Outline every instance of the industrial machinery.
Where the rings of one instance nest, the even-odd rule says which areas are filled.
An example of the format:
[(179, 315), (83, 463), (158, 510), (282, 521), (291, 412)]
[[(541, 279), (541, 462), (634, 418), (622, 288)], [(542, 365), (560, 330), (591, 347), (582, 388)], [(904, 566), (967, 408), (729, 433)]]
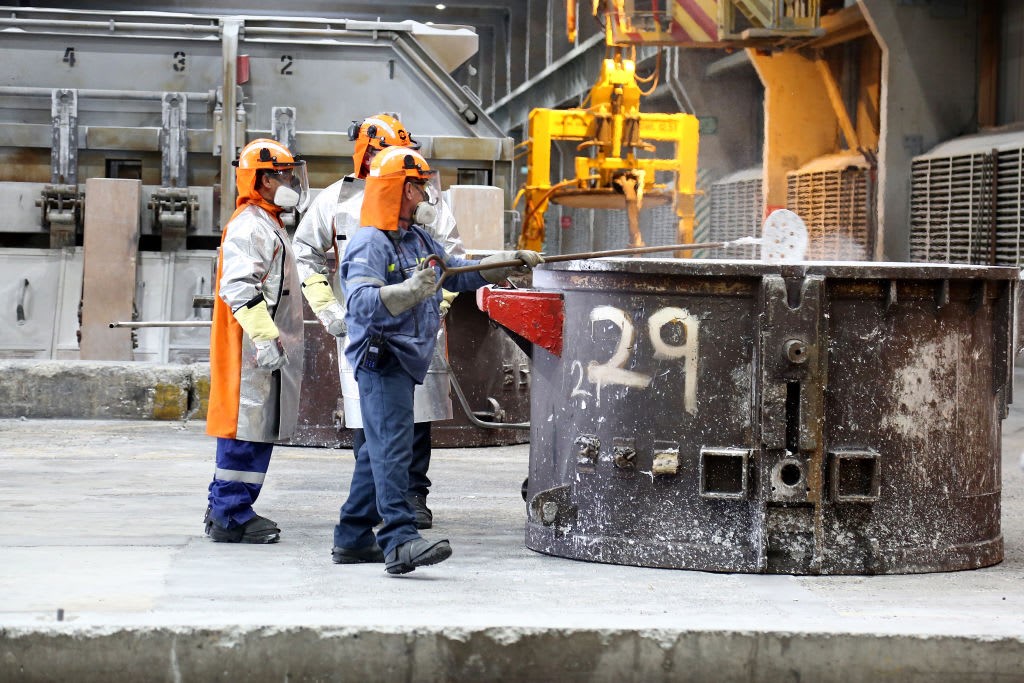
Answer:
[[(666, 45), (694, 47), (782, 47), (789, 41), (811, 38), (821, 33), (819, 0), (791, 1), (724, 0), (715, 2), (617, 0), (593, 1), (592, 13), (603, 20), (607, 47), (600, 74), (582, 107), (566, 109), (533, 109), (529, 115), (525, 211), (519, 247), (542, 250), (545, 234), (544, 214), (551, 202), (576, 207), (627, 210), (630, 247), (643, 246), (638, 214), (645, 207), (672, 205), (679, 222), (675, 242), (693, 242), (699, 126), (694, 114), (642, 112), (639, 101), (657, 85), (658, 71), (643, 77), (636, 74), (637, 47)], [(574, 177), (551, 184), (551, 144), (561, 140), (578, 142), (577, 151), (585, 153), (574, 158)], [(577, 0), (566, 0), (569, 40), (575, 40)], [(671, 154), (663, 154), (667, 145), (672, 146)]]
[[(4, 278), (0, 286), (10, 299), (9, 324), (0, 325), (0, 358), (198, 362), (208, 359), (208, 310), (194, 306), (195, 297), (211, 295), (219, 233), (234, 208), (233, 158), (248, 141), (261, 137), (278, 138), (309, 161), (311, 187), (323, 188), (351, 170), (352, 144), (346, 133), (352, 121), (383, 110), (400, 116), (419, 141), (445, 187), (458, 187), (457, 200), (479, 208), (478, 194), (500, 195), (466, 227), (467, 249), (502, 249), (511, 174), (512, 143), (450, 73), (477, 50), (477, 35), (464, 27), (429, 26), (412, 22), (41, 9), (5, 7), (0, 18), (5, 75), (0, 92), (0, 258)], [(487, 407), (512, 422), (522, 421), (529, 382), (510, 379), (526, 361), (514, 346), (502, 346), (500, 363), (475, 368), (461, 377), (477, 408)], [(316, 374), (319, 393), (308, 397), (309, 444), (336, 442), (337, 379), (334, 338), (324, 339), (318, 326), (309, 326), (306, 375)], [(195, 321), (196, 327), (109, 328), (109, 321)]]

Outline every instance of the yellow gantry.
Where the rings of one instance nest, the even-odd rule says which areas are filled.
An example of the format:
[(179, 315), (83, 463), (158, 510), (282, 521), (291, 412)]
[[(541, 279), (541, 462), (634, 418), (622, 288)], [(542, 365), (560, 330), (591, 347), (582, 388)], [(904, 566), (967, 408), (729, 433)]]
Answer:
[[(623, 49), (616, 49), (612, 57), (604, 60), (600, 77), (590, 94), (588, 108), (531, 110), (529, 121), (528, 173), (525, 190), (526, 208), (519, 248), (541, 250), (544, 238), (544, 214), (552, 201), (575, 207), (626, 209), (629, 215), (630, 246), (644, 246), (639, 229), (639, 212), (645, 200), (673, 204), (679, 220), (678, 242), (692, 242), (698, 142), (698, 123), (696, 117), (686, 114), (642, 113), (639, 107), (641, 92), (635, 76), (635, 60), (625, 58)], [(551, 143), (556, 140), (579, 140), (577, 151), (587, 154), (575, 157), (575, 178), (551, 184)], [(638, 157), (637, 153), (655, 153), (655, 142), (674, 142), (675, 152), (672, 158)], [(674, 172), (674, 188), (657, 181), (657, 171)]]

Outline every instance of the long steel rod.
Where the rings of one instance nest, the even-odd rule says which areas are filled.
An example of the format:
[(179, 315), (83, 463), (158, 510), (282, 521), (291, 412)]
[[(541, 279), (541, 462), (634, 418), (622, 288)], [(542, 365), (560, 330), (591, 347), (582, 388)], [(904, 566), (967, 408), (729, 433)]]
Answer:
[[(672, 251), (718, 248), (760, 243), (760, 238), (744, 237), (736, 240), (715, 242), (685, 243), (668, 245), (637, 247), (614, 250), (583, 252), (548, 256), (544, 256), (544, 263), (550, 263), (577, 260), (586, 260), (600, 258)], [(461, 273), (503, 268), (519, 267), (525, 265), (524, 261), (517, 259), (489, 263), (485, 265), (479, 263), (469, 266), (447, 267), (439, 256), (433, 254), (424, 259), (424, 264), (438, 265), (442, 270), (442, 274), (438, 282), (438, 287), (447, 276)]]
[[(118, 99), (145, 100), (159, 100), (167, 93), (159, 91), (104, 90), (98, 89), (77, 89), (79, 98)], [(0, 96), (41, 96), (50, 97), (56, 88), (9, 86), (0, 86)], [(200, 101), (205, 102), (210, 100), (211, 96), (209, 92), (185, 92), (184, 95), (191, 101)]]
[[(116, 321), (109, 323), (109, 328), (193, 328), (210, 327), (213, 323), (210, 321)], [(303, 320), (304, 324), (309, 325), (316, 325), (321, 324), (316, 320)]]

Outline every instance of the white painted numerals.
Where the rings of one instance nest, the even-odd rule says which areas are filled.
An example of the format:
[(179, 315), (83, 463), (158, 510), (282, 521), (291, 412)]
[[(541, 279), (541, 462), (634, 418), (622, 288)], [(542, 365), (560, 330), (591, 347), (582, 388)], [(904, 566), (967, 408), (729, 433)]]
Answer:
[[(654, 352), (654, 358), (664, 360), (682, 359), (685, 367), (684, 410), (692, 415), (696, 410), (698, 341), (699, 321), (686, 310), (678, 307), (666, 307), (655, 312), (648, 318), (648, 333)], [(600, 405), (602, 387), (606, 385), (620, 385), (641, 389), (650, 386), (653, 376), (624, 368), (634, 347), (635, 328), (624, 310), (610, 306), (598, 306), (592, 310), (589, 317), (592, 324), (598, 321), (608, 321), (620, 329), (619, 341), (613, 354), (604, 364), (593, 360), (587, 365), (586, 379), (596, 387), (596, 405)], [(677, 324), (682, 326), (685, 338), (682, 344), (675, 345), (667, 343), (662, 339), (662, 328), (669, 324)], [(573, 397), (582, 394), (581, 388), (582, 375), (573, 392)], [(579, 361), (575, 361), (573, 370)]]

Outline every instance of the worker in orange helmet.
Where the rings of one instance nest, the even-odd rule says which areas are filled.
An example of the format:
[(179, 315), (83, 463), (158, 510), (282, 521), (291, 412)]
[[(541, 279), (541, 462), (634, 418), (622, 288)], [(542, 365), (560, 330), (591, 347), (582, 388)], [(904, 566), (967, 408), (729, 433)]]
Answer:
[[(428, 541), (419, 535), (412, 506), (406, 497), (412, 453), (414, 416), (413, 401), (414, 387), (423, 382), (432, 358), (441, 318), (437, 274), (427, 257), (443, 253), (443, 248), (422, 226), (432, 219), (440, 192), (436, 173), (416, 150), (391, 146), (376, 155), (370, 166), (361, 213), (361, 224), (346, 248), (340, 267), (348, 333), (345, 355), (356, 372), (366, 442), (357, 457), (349, 492), (334, 532), (334, 556), (342, 556), (342, 563), (384, 562), (388, 574), (402, 574), (446, 560), (453, 553), (448, 540)], [(468, 291), (503, 280), (517, 269), (504, 267), (457, 274), (444, 281), (451, 291)], [(528, 268), (543, 262), (539, 254), (529, 251), (497, 253), (479, 262), (450, 256), (445, 261), (452, 267), (518, 259)]]
[(275, 441), (289, 438), (296, 424), (303, 365), (303, 320), (298, 276), (290, 243), (280, 218), (281, 211), (294, 207), (303, 208), (309, 195), (305, 162), (295, 158), (287, 148), (273, 139), (256, 139), (243, 148), (236, 162), (237, 208), (223, 230), (218, 265), (210, 344), (211, 382), (206, 433), (217, 437), (216, 468), (209, 490), (205, 527), (207, 535), (216, 542), (275, 543), (281, 532), (276, 523), (255, 513), (252, 507), (262, 488)]
[[(338, 283), (329, 281), (328, 253), (334, 248), (340, 261), (346, 245), (360, 226), (360, 213), (364, 195), (364, 187), (372, 159), (382, 150), (394, 147), (405, 147), (418, 150), (420, 146), (399, 119), (383, 112), (353, 123), (349, 130), (349, 138), (354, 143), (353, 172), (328, 186), (317, 195), (297, 226), (293, 243), (304, 295), (326, 330), (337, 338), (340, 385), (343, 399), (345, 425), (351, 429), (353, 452), (358, 453), (364, 439), (361, 413), (354, 369), (344, 358), (345, 335), (344, 310), (336, 295)], [(428, 476), (431, 453), (431, 422), (453, 418), (448, 372), (441, 358), (435, 356), (424, 383), (416, 386), (414, 401), (415, 421), (413, 451), (407, 496), (415, 511), (418, 529), (427, 529), (433, 526), (433, 513), (426, 504), (431, 482)], [(445, 255), (464, 256), (465, 250), (458, 233), (453, 213), (443, 199), (436, 204), (437, 218), (421, 225), (443, 246)], [(442, 289), (441, 312), (445, 313), (456, 294)], [(446, 347), (446, 330), (443, 324), (438, 332), (438, 352), (443, 354)], [(335, 560), (342, 563), (345, 557), (336, 555)]]

